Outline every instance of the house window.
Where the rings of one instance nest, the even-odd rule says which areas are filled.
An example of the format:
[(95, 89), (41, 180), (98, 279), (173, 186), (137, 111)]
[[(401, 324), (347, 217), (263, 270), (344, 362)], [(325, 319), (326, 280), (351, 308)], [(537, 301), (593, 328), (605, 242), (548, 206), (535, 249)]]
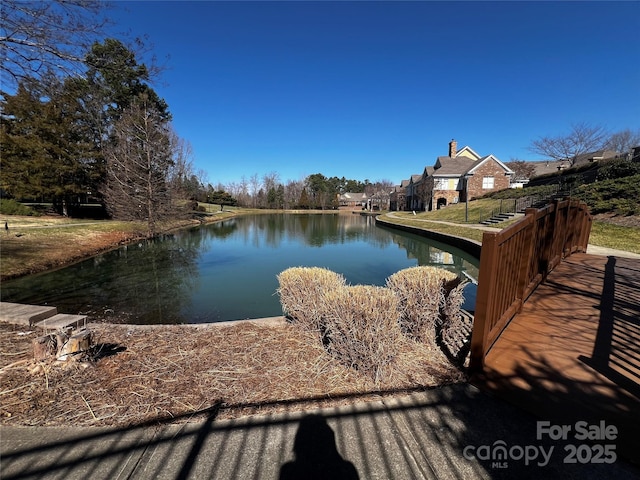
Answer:
[(483, 177), (483, 183), (482, 188), (485, 189), (493, 189), (494, 187), (494, 177)]
[(455, 190), (456, 188), (456, 179), (452, 179), (440, 178), (441, 179), (436, 179), (434, 183), (434, 189), (437, 190)]

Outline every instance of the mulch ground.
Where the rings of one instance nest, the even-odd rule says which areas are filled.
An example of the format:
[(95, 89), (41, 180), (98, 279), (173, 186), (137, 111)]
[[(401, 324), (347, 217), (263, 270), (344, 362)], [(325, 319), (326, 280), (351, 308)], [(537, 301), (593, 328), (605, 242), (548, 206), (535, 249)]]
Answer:
[(594, 215), (594, 220), (610, 223), (617, 225), (628, 227), (640, 227), (640, 215), (617, 215), (613, 213), (605, 213), (601, 214)]
[(124, 426), (168, 418), (182, 421), (194, 418), (211, 408), (219, 409), (218, 418), (234, 418), (247, 415), (280, 411), (294, 403), (303, 408), (338, 405), (357, 400), (371, 400), (402, 391), (464, 381), (464, 375), (445, 358), (439, 350), (407, 340), (396, 358), (386, 370), (384, 378), (377, 383), (364, 374), (337, 362), (311, 334), (293, 325), (269, 326), (246, 323), (229, 326), (194, 326), (186, 325), (145, 327), (132, 325), (90, 324), (95, 345), (90, 354), (67, 362), (34, 360), (32, 342), (38, 334), (21, 327), (0, 322), (0, 424), (23, 425), (59, 425)]

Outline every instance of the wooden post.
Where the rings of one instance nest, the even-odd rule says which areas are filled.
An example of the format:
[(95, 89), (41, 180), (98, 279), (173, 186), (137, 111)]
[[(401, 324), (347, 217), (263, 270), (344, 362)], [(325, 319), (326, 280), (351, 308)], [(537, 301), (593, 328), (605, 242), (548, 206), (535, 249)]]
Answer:
[(476, 302), (471, 343), (470, 371), (475, 372), (479, 372), (483, 370), (485, 351), (485, 339), (487, 334), (488, 324), (487, 319), (491, 318), (490, 315), (491, 300), (494, 294), (495, 283), (491, 280), (495, 278), (495, 272), (497, 268), (497, 239), (498, 233), (492, 232), (485, 232), (483, 235)]

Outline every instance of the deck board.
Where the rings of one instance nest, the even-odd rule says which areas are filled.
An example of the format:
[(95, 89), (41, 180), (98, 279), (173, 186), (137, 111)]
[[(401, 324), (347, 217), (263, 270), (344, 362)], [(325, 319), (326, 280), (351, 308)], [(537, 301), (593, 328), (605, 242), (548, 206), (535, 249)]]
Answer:
[(640, 450), (640, 260), (590, 255), (579, 253), (571, 256), (561, 263), (534, 292), (504, 331), (486, 357), (484, 372), (474, 377), (472, 383), (523, 408), (544, 420), (566, 424), (582, 420), (592, 422), (603, 420), (619, 429), (618, 449), (628, 458), (634, 458)]

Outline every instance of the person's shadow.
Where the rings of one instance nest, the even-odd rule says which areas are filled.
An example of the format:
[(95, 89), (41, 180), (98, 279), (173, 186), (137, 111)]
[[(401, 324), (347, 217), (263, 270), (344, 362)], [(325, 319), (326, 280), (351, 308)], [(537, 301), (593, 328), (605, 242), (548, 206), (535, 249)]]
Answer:
[(341, 457), (337, 449), (334, 432), (321, 415), (308, 415), (301, 420), (294, 442), (293, 450), (295, 454), (295, 460), (286, 463), (281, 467), (279, 480), (303, 480), (359, 480), (359, 475), (354, 465)]

